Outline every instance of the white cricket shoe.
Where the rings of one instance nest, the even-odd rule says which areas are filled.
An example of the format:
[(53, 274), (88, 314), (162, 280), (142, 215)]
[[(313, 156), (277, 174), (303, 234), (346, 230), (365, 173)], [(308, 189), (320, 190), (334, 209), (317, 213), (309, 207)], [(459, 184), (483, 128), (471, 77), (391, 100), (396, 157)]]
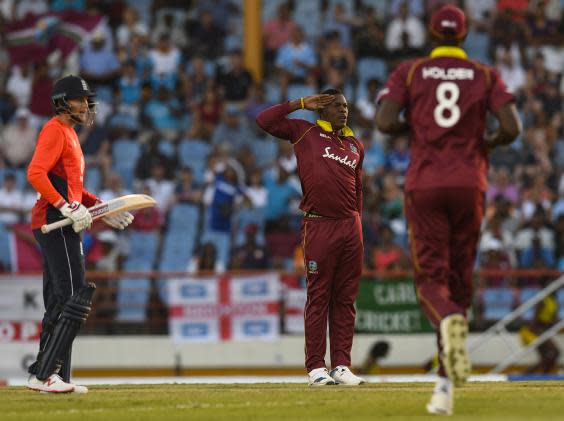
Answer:
[(88, 389), (86, 386), (80, 385), (76, 385), (71, 383), (74, 388), (72, 392), (78, 394), (86, 394), (88, 393)]
[(30, 376), (27, 385), (28, 388), (34, 390), (46, 393), (69, 393), (73, 391), (74, 385), (64, 382), (60, 376), (56, 374), (52, 374), (50, 377), (43, 381), (39, 380), (35, 375)]
[(460, 386), (466, 381), (470, 374), (471, 370), (471, 362), (466, 347), (466, 340), (468, 333), (468, 324), (465, 318), (459, 314), (453, 314), (443, 319), (440, 324), (440, 329), (442, 344), (442, 348), (441, 359), (447, 375), (449, 379), (453, 380), (455, 386)]
[(337, 384), (348, 385), (354, 386), (362, 384), (366, 382), (364, 379), (353, 374), (348, 367), (343, 365), (335, 367), (330, 373), (330, 376), (334, 379)]
[(452, 384), (449, 379), (439, 379), (434, 390), (430, 401), (426, 406), (427, 412), (431, 414), (442, 415), (453, 415), (454, 402), (453, 389)]
[(333, 379), (329, 374), (328, 370), (325, 368), (319, 368), (312, 370), (308, 373), (309, 379), (309, 386), (316, 386), (335, 385), (335, 381)]

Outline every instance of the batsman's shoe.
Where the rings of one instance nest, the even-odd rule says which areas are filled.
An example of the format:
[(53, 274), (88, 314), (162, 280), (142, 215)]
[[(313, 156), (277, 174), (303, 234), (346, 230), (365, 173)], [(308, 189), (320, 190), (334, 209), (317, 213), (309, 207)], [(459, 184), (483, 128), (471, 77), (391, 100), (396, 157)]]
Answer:
[(441, 385), (439, 381), (434, 390), (430, 400), (426, 407), (428, 413), (438, 415), (452, 415), (454, 406), (453, 388), (445, 385)]
[(341, 365), (333, 369), (330, 373), (330, 375), (337, 384), (348, 385), (354, 386), (362, 384), (366, 382), (364, 379), (353, 374), (347, 366)]
[(465, 318), (459, 314), (453, 314), (443, 319), (440, 324), (440, 328), (442, 347), (441, 359), (447, 375), (453, 382), (456, 386), (460, 386), (466, 381), (470, 374), (471, 370), (470, 358), (466, 349), (466, 340), (468, 333), (468, 324)]
[(39, 380), (35, 375), (30, 376), (27, 385), (28, 388), (34, 390), (46, 393), (69, 393), (74, 391), (74, 385), (64, 382), (59, 375), (53, 373), (50, 377), (43, 381)]
[(335, 385), (335, 381), (333, 379), (329, 374), (328, 370), (325, 368), (320, 368), (312, 370), (308, 373), (309, 379), (309, 386), (316, 386)]
[(88, 389), (87, 387), (82, 385), (78, 385), (72, 384), (72, 385), (74, 389), (73, 389), (72, 393), (81, 394), (86, 394), (88, 393)]

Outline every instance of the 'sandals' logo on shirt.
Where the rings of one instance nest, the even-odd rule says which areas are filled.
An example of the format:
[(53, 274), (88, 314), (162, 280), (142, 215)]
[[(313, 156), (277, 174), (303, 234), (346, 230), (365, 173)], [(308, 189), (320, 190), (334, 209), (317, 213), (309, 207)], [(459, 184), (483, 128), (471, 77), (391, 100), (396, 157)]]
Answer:
[(325, 147), (325, 152), (322, 156), (322, 157), (331, 159), (336, 161), (346, 166), (349, 166), (350, 168), (355, 169), (357, 165), (357, 160), (355, 159), (351, 161), (347, 155), (343, 157), (338, 155), (336, 155), (330, 152), (331, 148), (332, 147)]

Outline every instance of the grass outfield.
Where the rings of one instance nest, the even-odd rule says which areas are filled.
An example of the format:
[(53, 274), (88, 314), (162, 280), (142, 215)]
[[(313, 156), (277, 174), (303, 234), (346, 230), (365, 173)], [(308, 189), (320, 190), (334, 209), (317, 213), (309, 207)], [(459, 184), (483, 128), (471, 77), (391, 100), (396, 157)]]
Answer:
[[(424, 407), (431, 393), (432, 385), (423, 383), (402, 384), (388, 383), (348, 387), (331, 386), (320, 388), (311, 388), (306, 385), (289, 384), (213, 385), (208, 384), (92, 386), (88, 395), (47, 395), (29, 391), (23, 387), (6, 387), (0, 389), (0, 417), (1, 421), (24, 420), (137, 420), (260, 420), (264, 419), (305, 420), (311, 419), (328, 420), (384, 419), (388, 420), (427, 419), (438, 419), (425, 413)], [(564, 382), (529, 382), (497, 383), (485, 382), (481, 383), (471, 383), (456, 392), (455, 415), (449, 419), (472, 420), (564, 420)]]

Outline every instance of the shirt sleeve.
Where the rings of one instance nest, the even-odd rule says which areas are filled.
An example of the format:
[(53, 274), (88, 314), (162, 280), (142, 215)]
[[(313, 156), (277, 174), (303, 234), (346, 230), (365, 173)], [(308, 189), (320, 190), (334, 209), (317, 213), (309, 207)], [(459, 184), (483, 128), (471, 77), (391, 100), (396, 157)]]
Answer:
[(64, 136), (56, 126), (49, 125), (43, 129), (39, 135), (35, 151), (28, 168), (27, 177), (29, 182), (40, 195), (51, 204), (54, 205), (61, 201), (63, 198), (54, 187), (49, 179), (48, 174), (53, 168), (61, 157), (64, 146)]
[(82, 203), (85, 207), (89, 208), (95, 205), (97, 201), (101, 201), (97, 196), (90, 192), (85, 189), (83, 189), (82, 194)]
[(256, 121), (259, 126), (268, 133), (276, 137), (289, 140), (293, 143), (299, 139), (312, 124), (300, 119), (290, 119), (286, 117), (290, 112), (289, 102), (286, 102), (281, 104), (268, 108), (257, 115)]
[(376, 102), (379, 103), (387, 99), (391, 100), (403, 106), (407, 105), (408, 99), (407, 72), (412, 63), (406, 63), (401, 65), (392, 72), (385, 86), (379, 94)]
[(496, 69), (490, 68), (491, 83), (492, 87), (489, 94), (488, 101), (488, 109), (492, 112), (496, 112), (500, 108), (508, 103), (516, 101), (514, 95), (508, 91), (508, 89), (503, 80)]

